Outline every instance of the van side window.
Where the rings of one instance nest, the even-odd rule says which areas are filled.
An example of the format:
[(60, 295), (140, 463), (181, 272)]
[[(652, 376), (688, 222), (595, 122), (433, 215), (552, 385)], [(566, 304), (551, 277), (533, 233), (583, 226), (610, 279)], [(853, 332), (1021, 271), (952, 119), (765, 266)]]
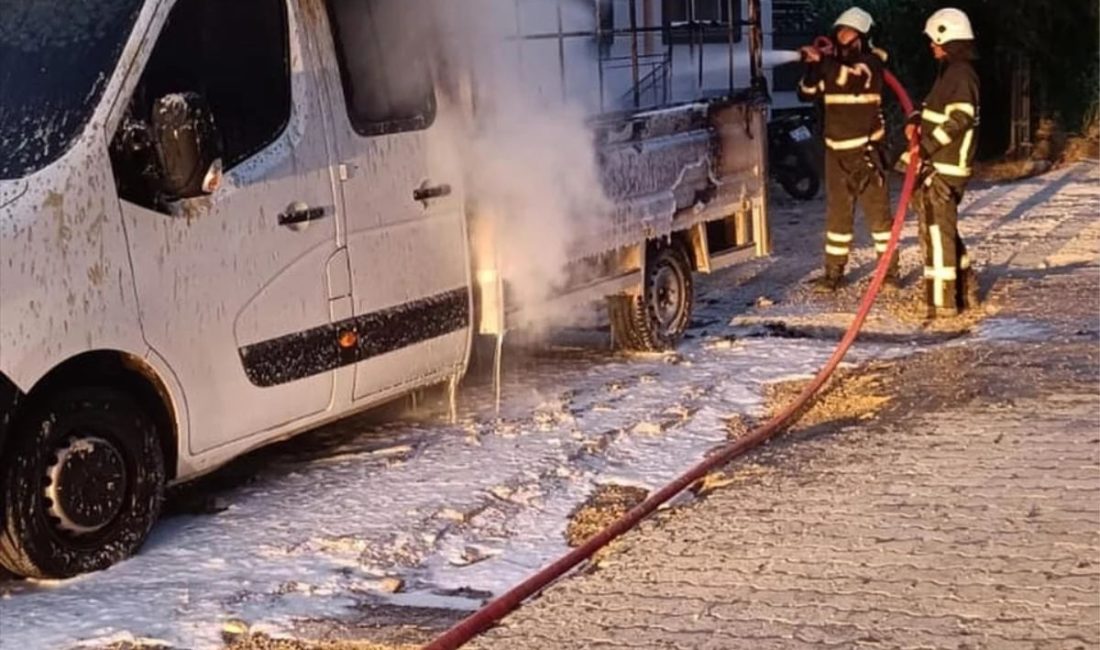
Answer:
[(434, 121), (436, 109), (434, 90), (424, 42), (412, 36), (414, 29), (422, 27), (426, 19), (422, 12), (411, 11), (406, 0), (328, 0), (329, 14), (350, 122), (357, 133), (366, 136), (425, 129)]
[(149, 131), (154, 103), (168, 96), (188, 94), (200, 98), (212, 114), (225, 169), (233, 168), (271, 144), (284, 131), (291, 113), (291, 91), (287, 0), (177, 0), (159, 36), (129, 106), (127, 115), (111, 145), (112, 162), (122, 198), (151, 208), (156, 195), (158, 166)]

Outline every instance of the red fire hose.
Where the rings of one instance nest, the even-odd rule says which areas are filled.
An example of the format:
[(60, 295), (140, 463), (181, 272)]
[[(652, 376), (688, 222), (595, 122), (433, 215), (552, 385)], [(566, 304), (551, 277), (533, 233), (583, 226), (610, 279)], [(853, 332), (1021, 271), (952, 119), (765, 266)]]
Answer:
[[(460, 647), (520, 606), (525, 600), (538, 593), (610, 542), (634, 527), (659, 507), (716, 468), (726, 464), (770, 439), (784, 428), (822, 387), (838, 366), (855, 340), (879, 292), (898, 244), (911, 196), (915, 187), (919, 161), (915, 138), (910, 144), (911, 161), (907, 169), (887, 248), (880, 259), (869, 287), (862, 300), (855, 318), (829, 360), (812, 381), (790, 405), (765, 424), (744, 437), (723, 447), (659, 490), (587, 541), (490, 602), (446, 631), (426, 646), (424, 650), (453, 650)], [(884, 80), (894, 93), (906, 114), (912, 113), (913, 106), (909, 96), (895, 77), (887, 70)]]

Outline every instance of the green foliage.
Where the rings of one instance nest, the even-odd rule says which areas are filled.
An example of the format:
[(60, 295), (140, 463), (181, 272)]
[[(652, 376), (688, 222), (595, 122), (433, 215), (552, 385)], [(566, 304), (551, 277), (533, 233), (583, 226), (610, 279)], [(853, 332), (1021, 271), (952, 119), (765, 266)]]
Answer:
[(975, 30), (980, 58), (978, 67), (983, 83), (983, 113), (1009, 112), (1008, 93), (1014, 61), (1022, 53), (1032, 64), (1033, 100), (1038, 113), (1059, 118), (1065, 128), (1077, 130), (1100, 95), (1100, 4), (1095, 0), (873, 0), (810, 0), (815, 12), (819, 33), (829, 33), (834, 18), (850, 6), (858, 5), (870, 12), (877, 22), (872, 36), (876, 44), (891, 53), (891, 67), (916, 98), (923, 96), (934, 77), (935, 68), (923, 30), (925, 19), (939, 8), (950, 5), (968, 12)]

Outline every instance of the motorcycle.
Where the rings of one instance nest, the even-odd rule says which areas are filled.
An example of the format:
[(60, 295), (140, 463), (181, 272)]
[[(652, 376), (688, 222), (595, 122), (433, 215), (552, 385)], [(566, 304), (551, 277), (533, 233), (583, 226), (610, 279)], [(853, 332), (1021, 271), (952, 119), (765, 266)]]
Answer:
[(820, 188), (820, 177), (810, 149), (813, 137), (813, 117), (805, 112), (793, 112), (774, 117), (768, 124), (768, 138), (769, 168), (771, 175), (784, 189), (790, 196), (798, 200), (808, 201), (816, 196)]

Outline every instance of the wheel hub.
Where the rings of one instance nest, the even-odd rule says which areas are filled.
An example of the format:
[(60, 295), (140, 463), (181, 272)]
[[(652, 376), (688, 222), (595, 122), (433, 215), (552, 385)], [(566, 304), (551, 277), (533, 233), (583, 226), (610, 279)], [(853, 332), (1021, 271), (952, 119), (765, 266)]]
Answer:
[(100, 437), (80, 437), (70, 439), (67, 444), (57, 449), (54, 461), (47, 469), (45, 496), (49, 505), (48, 513), (60, 530), (75, 535), (84, 535), (96, 532), (110, 524), (122, 509), (126, 491), (126, 470), (122, 454), (114, 444)]
[(656, 302), (655, 309), (657, 319), (661, 327), (666, 330), (675, 324), (681, 313), (683, 300), (679, 275), (671, 266), (663, 266), (657, 270), (654, 280), (654, 286)]

